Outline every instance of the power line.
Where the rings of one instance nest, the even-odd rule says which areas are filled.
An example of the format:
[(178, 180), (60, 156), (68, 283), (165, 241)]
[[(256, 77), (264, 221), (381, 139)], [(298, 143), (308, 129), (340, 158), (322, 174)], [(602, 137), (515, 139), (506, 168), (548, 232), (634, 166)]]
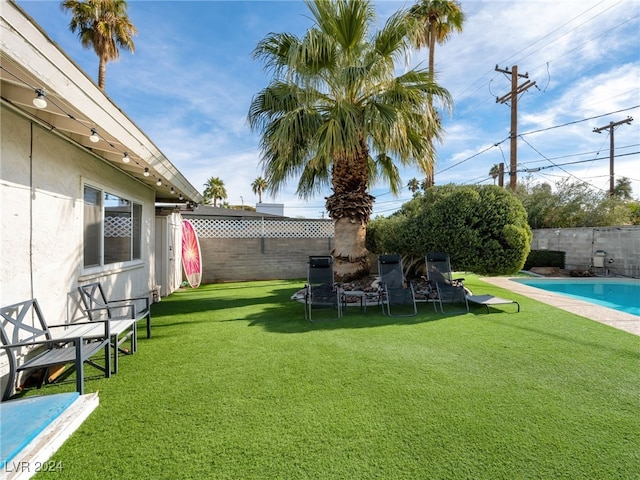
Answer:
[[(563, 155), (555, 157), (550, 157), (549, 160), (557, 160), (566, 158), (577, 157), (585, 155), (599, 155), (600, 151), (590, 151), (586, 152)], [(525, 162), (519, 164), (521, 167), (528, 164), (532, 164), (540, 162), (547, 161), (547, 159), (545, 158), (541, 160), (532, 160)], [(640, 144), (632, 144), (630, 145), (620, 146), (616, 147), (616, 150), (621, 150), (640, 146)], [(592, 159), (586, 160), (587, 161), (601, 160), (597, 158)]]
[[(538, 151), (532, 146), (528, 144), (535, 151), (542, 156), (546, 160), (553, 164), (551, 165), (538, 167), (518, 170), (519, 172), (530, 173), (535, 173), (540, 170), (571, 165), (586, 163), (597, 161), (603, 161), (608, 159), (606, 158), (594, 158), (569, 162), (558, 164), (553, 162)], [(615, 158), (620, 158), (640, 154), (640, 151), (633, 152), (628, 153), (615, 155)]]
[(615, 122), (611, 122), (606, 126), (596, 128), (592, 131), (595, 133), (600, 133), (604, 130), (608, 130), (610, 139), (610, 183), (609, 192), (612, 197), (614, 194), (614, 156), (615, 149), (614, 142), (614, 132), (616, 126), (620, 126), (625, 124), (629, 124), (633, 121), (633, 117), (628, 117), (621, 121)]
[(567, 126), (572, 125), (599, 118), (639, 108), (640, 104), (632, 107), (627, 108), (587, 118), (579, 120), (573, 121), (558, 125), (523, 133), (518, 135), (521, 136), (529, 135), (546, 131)]
[(499, 142), (494, 144), (475, 154), (446, 168), (438, 171), (437, 173), (439, 174), (451, 169), (462, 164), (498, 146), (502, 143), (509, 139), (509, 137), (506, 137), (506, 138)]
[[(497, 76), (492, 77), (489, 81), (482, 82), (473, 92), (469, 92), (473, 87), (484, 79), (491, 71), (485, 73), (472, 83), (459, 94), (456, 95), (454, 100), (456, 103), (461, 102), (463, 98), (471, 97), (488, 85), (490, 90), (490, 84)], [(506, 59), (509, 60), (515, 57), (520, 53), (525, 51), (533, 46), (587, 13), (606, 2), (602, 1), (584, 11), (559, 27), (540, 38)], [(589, 23), (596, 20), (606, 13), (625, 2), (619, 2), (610, 5), (604, 10), (578, 25), (569, 31), (574, 32), (580, 28), (584, 28)], [(640, 15), (638, 15), (628, 18), (602, 33), (597, 36), (600, 37), (613, 31), (636, 19)], [(478, 108), (482, 105), (488, 103), (490, 97), (487, 97), (482, 100), (477, 101), (465, 108), (473, 110)], [(563, 35), (545, 45), (524, 57), (517, 57), (520, 61), (534, 53), (538, 52), (564, 37), (566, 34)], [(549, 62), (559, 59), (567, 53), (551, 60), (547, 60), (544, 64), (529, 70), (533, 72), (544, 66), (547, 68), (547, 76), (549, 79)], [(570, 51), (574, 51), (587, 45), (594, 41), (594, 37), (576, 47)]]

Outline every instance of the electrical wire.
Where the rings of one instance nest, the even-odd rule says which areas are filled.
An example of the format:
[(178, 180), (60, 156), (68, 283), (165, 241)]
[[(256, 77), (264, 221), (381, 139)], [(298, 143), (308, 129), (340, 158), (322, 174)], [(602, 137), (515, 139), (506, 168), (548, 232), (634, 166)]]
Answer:
[[(118, 152), (124, 157), (125, 155), (139, 167), (144, 168), (128, 151), (122, 151), (102, 135), (96, 125), (92, 126), (88, 126), (82, 121), (78, 119), (73, 115), (69, 113), (58, 103), (50, 96), (46, 96), (47, 102), (54, 106), (67, 117), (82, 126), (88, 129), (90, 133), (95, 134), (114, 150)], [(16, 75), (0, 64), (0, 69), (17, 81), (36, 92), (39, 89)], [(37, 117), (39, 122), (45, 125), (51, 130), (57, 130), (54, 125), (41, 118)], [(159, 159), (143, 145), (140, 145), (146, 149), (153, 158), (160, 163)], [(158, 175), (151, 174), (151, 178), (157, 178), (157, 181), (162, 181), (162, 178)], [(162, 182), (162, 185), (170, 189), (174, 187), (171, 184)], [(175, 193), (180, 193), (176, 189)], [(85, 123), (89, 123), (88, 119)], [(11, 104), (10, 100), (6, 99)]]

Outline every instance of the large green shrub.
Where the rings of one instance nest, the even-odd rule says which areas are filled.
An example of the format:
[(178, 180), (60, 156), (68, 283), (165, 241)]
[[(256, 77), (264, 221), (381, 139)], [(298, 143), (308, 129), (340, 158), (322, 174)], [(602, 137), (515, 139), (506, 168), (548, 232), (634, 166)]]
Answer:
[(481, 274), (512, 274), (522, 269), (529, 251), (532, 234), (527, 221), (527, 214), (520, 200), (504, 189), (494, 186), (461, 186), (448, 185), (429, 189), (408, 202), (397, 212), (388, 218), (376, 218), (369, 224), (368, 247), (373, 253), (396, 252), (412, 258), (423, 258), (426, 253), (432, 251), (449, 252), (454, 269), (471, 271)]
[(565, 268), (565, 260), (566, 252), (562, 251), (546, 250), (531, 250), (525, 262), (524, 269), (527, 270), (533, 267), (557, 267), (563, 269)]

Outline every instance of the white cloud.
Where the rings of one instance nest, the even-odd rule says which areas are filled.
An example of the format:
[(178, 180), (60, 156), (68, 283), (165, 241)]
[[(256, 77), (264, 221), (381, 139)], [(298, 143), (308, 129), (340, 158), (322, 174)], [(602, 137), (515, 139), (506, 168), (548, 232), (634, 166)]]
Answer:
[[(463, 33), (454, 33), (447, 43), (436, 48), (437, 80), (452, 93), (455, 102), (453, 116), (444, 118), (444, 143), (438, 146), (437, 184), (487, 180), (492, 164), (509, 161), (509, 141), (480, 153), (509, 136), (510, 106), (496, 103), (496, 97), (510, 90), (510, 79), (493, 69), (516, 66), (537, 84), (519, 99), (519, 133), (543, 129), (639, 105), (640, 39), (638, 32), (640, 1), (626, 0), (616, 2), (561, 0), (528, 1), (468, 0), (461, 2), (467, 18)], [(130, 14), (139, 31), (135, 56), (123, 52), (121, 61), (107, 65), (107, 92), (200, 192), (209, 177), (220, 177), (225, 183), (231, 204), (253, 204), (257, 199), (249, 186), (260, 173), (258, 135), (251, 132), (245, 120), (252, 96), (268, 84), (269, 76), (251, 56), (252, 49), (268, 32), (293, 32), (301, 35), (312, 23), (303, 2), (130, 2)], [(608, 158), (608, 136), (593, 134), (593, 128), (639, 114), (638, 109), (523, 137), (532, 145), (519, 140), (519, 162), (526, 166), (544, 166), (589, 158), (584, 152), (599, 152), (592, 157)], [(82, 50), (76, 37), (67, 31), (68, 16), (60, 11), (58, 2), (18, 2), (93, 78), (98, 71), (94, 52)], [(285, 203), (286, 215), (319, 217), (324, 209), (324, 194), (306, 202), (295, 196), (296, 181), (291, 181), (274, 200), (267, 196), (262, 200)], [(562, 168), (601, 187), (608, 182), (608, 160)], [(616, 159), (616, 174), (634, 178), (634, 195), (640, 196), (637, 154)], [(384, 185), (377, 185), (373, 192), (378, 198), (375, 211), (388, 213), (410, 197), (405, 190), (399, 200), (392, 197)], [(640, 119), (616, 129), (616, 145), (623, 146), (638, 144)], [(375, 3), (381, 21), (393, 12), (416, 2), (381, 1)], [(555, 166), (534, 174), (535, 180), (550, 181), (569, 175)], [(412, 64), (426, 63), (427, 50), (413, 54)], [(402, 171), (403, 182), (420, 176), (415, 168)], [(637, 147), (619, 151), (623, 154), (638, 151)], [(459, 166), (442, 171), (464, 160)]]

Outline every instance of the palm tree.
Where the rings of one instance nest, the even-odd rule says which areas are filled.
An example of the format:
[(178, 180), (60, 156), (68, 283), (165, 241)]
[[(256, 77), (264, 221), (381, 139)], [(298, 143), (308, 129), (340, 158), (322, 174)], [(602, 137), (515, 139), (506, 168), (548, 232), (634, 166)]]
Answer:
[(495, 185), (497, 177), (500, 175), (500, 167), (498, 164), (494, 164), (491, 168), (489, 172), (489, 175), (493, 178), (494, 184)]
[(128, 5), (126, 0), (64, 0), (61, 4), (62, 9), (70, 11), (73, 15), (68, 28), (74, 33), (78, 31), (78, 36), (84, 48), (93, 48), (99, 59), (98, 85), (100, 89), (105, 90), (106, 63), (119, 59), (119, 48), (125, 48), (134, 53), (134, 44), (132, 38), (138, 32), (131, 22), (127, 14)]
[(261, 176), (257, 178), (256, 178), (252, 184), (251, 185), (253, 193), (258, 195), (259, 197), (259, 203), (262, 203), (262, 193), (268, 188), (268, 184), (266, 180), (262, 177)]
[(409, 180), (407, 184), (407, 188), (415, 195), (416, 192), (420, 189), (420, 185), (419, 181), (415, 178), (413, 178)]
[(440, 127), (427, 103), (427, 95), (434, 95), (448, 108), (451, 101), (448, 92), (433, 82), (425, 69), (412, 69), (396, 77), (394, 61), (409, 53), (408, 33), (411, 26), (406, 10), (392, 15), (378, 32), (371, 33), (375, 18), (374, 10), (369, 0), (305, 0), (316, 24), (302, 37), (287, 33), (267, 35), (254, 49), (254, 58), (262, 59), (273, 74), (270, 84), (252, 99), (248, 116), (250, 128), (261, 131), (262, 162), (269, 188), (274, 194), (292, 177), (298, 177), (297, 194), (304, 199), (331, 186), (332, 194), (326, 198), (326, 208), (335, 223), (334, 264), (337, 280), (344, 281), (367, 274), (370, 267), (365, 242), (366, 229), (375, 199), (368, 192), (370, 185), (379, 180), (385, 180), (394, 194), (400, 193), (402, 182), (396, 164), (417, 166), (423, 172), (427, 171), (431, 138), (439, 138)]
[(616, 180), (616, 184), (613, 192), (613, 196), (621, 200), (626, 201), (631, 201), (633, 198), (632, 194), (633, 192), (631, 180), (627, 177), (621, 177)]
[[(435, 43), (442, 44), (446, 42), (454, 31), (461, 32), (465, 17), (459, 2), (450, 0), (422, 0), (410, 9), (410, 15), (422, 26), (416, 30), (417, 34), (412, 39), (413, 45), (419, 49), (426, 46), (429, 50), (428, 66), (431, 80), (435, 79)], [(434, 186), (434, 176), (433, 167), (427, 172), (427, 187)], [(429, 95), (429, 103), (432, 107), (432, 99)], [(430, 164), (435, 164), (435, 158), (432, 158)]]
[(205, 204), (210, 204), (212, 200), (215, 208), (218, 200), (223, 200), (227, 198), (227, 193), (225, 188), (224, 183), (220, 178), (216, 177), (210, 177), (204, 185), (205, 189), (203, 193), (204, 201)]

